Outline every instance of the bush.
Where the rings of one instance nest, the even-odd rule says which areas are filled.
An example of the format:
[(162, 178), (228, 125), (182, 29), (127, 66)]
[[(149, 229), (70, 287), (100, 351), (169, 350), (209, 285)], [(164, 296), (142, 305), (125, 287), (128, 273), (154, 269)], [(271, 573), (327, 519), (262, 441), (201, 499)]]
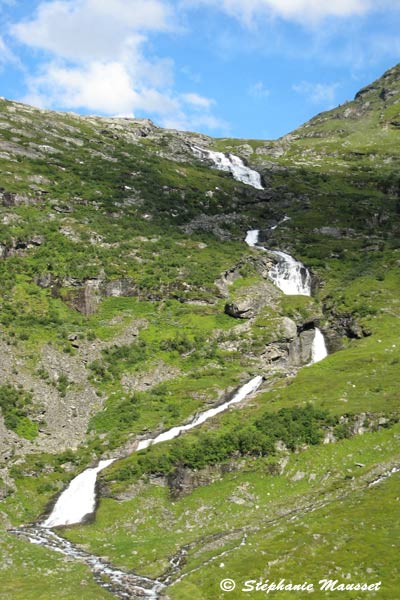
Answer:
[(133, 455), (112, 473), (117, 480), (135, 479), (145, 474), (167, 475), (179, 466), (193, 469), (201, 469), (209, 465), (220, 464), (234, 456), (266, 456), (275, 454), (275, 443), (280, 440), (292, 451), (304, 444), (315, 445), (321, 443), (324, 433), (324, 428), (337, 425), (337, 418), (332, 416), (326, 411), (314, 408), (311, 404), (304, 407), (285, 408), (275, 413), (267, 412), (253, 423), (249, 423), (243, 427), (237, 426), (230, 430), (201, 432), (197, 435), (177, 438), (167, 449), (156, 446)]
[(32, 405), (32, 394), (20, 388), (18, 389), (9, 384), (0, 386), (0, 407), (4, 417), (4, 421), (7, 428), (14, 431), (19, 435), (27, 439), (34, 439), (37, 435), (37, 425), (28, 418), (29, 409)]

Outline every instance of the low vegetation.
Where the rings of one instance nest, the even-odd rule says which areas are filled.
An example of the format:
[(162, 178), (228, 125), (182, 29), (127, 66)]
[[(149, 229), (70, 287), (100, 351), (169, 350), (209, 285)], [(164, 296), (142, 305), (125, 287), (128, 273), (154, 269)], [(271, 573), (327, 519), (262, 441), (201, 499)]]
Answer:
[[(78, 472), (139, 439), (184, 422), (260, 372), (265, 376), (264, 389), (248, 402), (178, 438), (115, 462), (99, 479), (102, 496), (95, 522), (61, 532), (118, 565), (157, 577), (169, 567), (171, 557), (187, 544), (183, 577), (166, 591), (172, 600), (224, 598), (217, 584), (221, 578), (303, 578), (383, 579), (378, 600), (395, 599), (399, 575), (392, 550), (398, 475), (369, 487), (374, 478), (398, 465), (399, 415), (398, 365), (400, 361), (399, 328), (400, 197), (398, 127), (400, 90), (398, 66), (347, 105), (317, 116), (291, 135), (272, 142), (257, 140), (201, 140), (194, 134), (178, 134), (151, 127), (142, 134), (142, 123), (45, 113), (26, 107), (0, 100), (2, 188), (0, 192), (0, 343), (3, 355), (0, 407), (6, 441), (0, 440), (1, 547), (3, 552), (1, 597), (8, 600), (112, 597), (95, 584), (85, 568), (6, 534), (7, 527), (34, 521)], [(235, 319), (224, 313), (224, 305), (250, 295), (267, 280), (260, 252), (242, 243), (249, 228), (260, 228), (265, 247), (282, 249), (302, 260), (313, 273), (313, 298), (271, 295), (251, 320)], [(299, 330), (319, 324), (332, 350), (328, 359), (298, 372), (290, 363), (277, 369), (267, 350), (287, 350), (283, 319), (291, 319)], [(266, 189), (256, 191), (194, 157), (188, 147), (194, 143), (240, 154), (262, 173)], [(190, 483), (170, 493), (180, 472)], [(243, 597), (237, 588), (231, 598)]]

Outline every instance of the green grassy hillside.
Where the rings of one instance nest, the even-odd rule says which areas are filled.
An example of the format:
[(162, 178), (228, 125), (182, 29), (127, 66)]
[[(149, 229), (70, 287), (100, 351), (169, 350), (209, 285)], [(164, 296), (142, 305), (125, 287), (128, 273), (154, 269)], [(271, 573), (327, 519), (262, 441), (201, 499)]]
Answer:
[[(73, 477), (102, 456), (122, 457), (100, 476), (100, 503), (94, 523), (62, 529), (61, 534), (119, 566), (155, 578), (168, 571), (171, 558), (184, 552), (185, 558), (164, 595), (172, 600), (246, 598), (240, 584), (248, 579), (286, 580), (299, 583), (329, 578), (352, 582), (383, 582), (371, 598), (395, 600), (400, 579), (395, 554), (398, 473), (371, 487), (373, 480), (399, 466), (400, 260), (400, 181), (399, 177), (400, 71), (399, 65), (359, 93), (353, 101), (319, 116), (277, 141), (213, 139), (201, 135), (159, 129), (147, 120), (109, 119), (43, 111), (1, 99), (0, 104), (0, 349), (0, 544), (5, 556), (1, 569), (0, 599), (20, 600), (113, 598), (95, 583), (86, 567), (10, 535), (7, 528), (35, 521)], [(313, 278), (313, 298), (284, 296), (266, 277), (272, 257), (243, 243), (248, 228), (258, 228), (264, 246), (287, 251), (309, 267)], [(227, 398), (238, 386), (258, 374), (265, 376), (261, 389), (250, 400), (177, 439), (135, 454), (130, 452), (138, 438), (181, 424), (198, 412)], [(264, 191), (251, 188), (194, 156), (192, 144), (241, 155), (263, 175)], [(292, 354), (297, 335), (315, 325), (322, 328), (331, 354), (322, 362), (308, 367)], [(231, 302), (251, 308), (247, 319), (232, 318), (224, 309)], [(222, 592), (219, 581), (228, 578), (237, 581), (235, 592)], [(336, 593), (316, 590), (314, 598), (334, 598)], [(341, 592), (341, 598), (359, 599), (359, 592)], [(279, 598), (292, 598), (294, 593), (286, 591)]]

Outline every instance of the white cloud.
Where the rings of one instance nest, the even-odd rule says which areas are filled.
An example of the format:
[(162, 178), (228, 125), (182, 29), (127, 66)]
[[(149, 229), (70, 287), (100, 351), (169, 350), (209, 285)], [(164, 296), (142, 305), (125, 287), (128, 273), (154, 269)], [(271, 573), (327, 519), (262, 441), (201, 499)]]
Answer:
[(0, 0), (0, 11), (4, 10), (3, 9), (3, 5), (5, 7), (11, 7), (16, 5), (17, 1), (18, 0)]
[(43, 108), (86, 109), (94, 113), (133, 117), (138, 110), (148, 115), (155, 115), (159, 123), (164, 126), (185, 129), (194, 129), (198, 127), (205, 127), (212, 129), (226, 128), (226, 124), (212, 115), (211, 108), (216, 101), (194, 93), (178, 94), (168, 89), (158, 89), (144, 86), (140, 81), (135, 81), (127, 67), (119, 62), (110, 62), (106, 63), (94, 62), (84, 66), (67, 67), (63, 64), (53, 63), (44, 65), (41, 73), (28, 79), (28, 94), (21, 100)]
[(223, 10), (230, 15), (238, 19), (247, 25), (254, 24), (255, 18), (259, 16), (276, 17), (307, 24), (314, 24), (327, 17), (348, 17), (354, 15), (361, 15), (374, 8), (379, 1), (369, 0), (334, 0), (330, 2), (326, 0), (208, 0), (183, 0), (183, 5), (207, 4)]
[(4, 63), (8, 61), (9, 61), (12, 56), (12, 54), (2, 37), (0, 35), (0, 64)]
[(201, 130), (205, 128), (209, 130), (219, 130), (220, 134), (227, 135), (230, 131), (230, 125), (224, 120), (219, 118), (212, 114), (212, 108), (216, 103), (214, 99), (208, 98), (193, 92), (179, 95), (179, 104), (178, 109), (173, 115), (172, 113), (164, 119), (164, 126), (169, 128), (194, 131)]
[(181, 73), (183, 73), (190, 81), (195, 83), (197, 84), (201, 82), (202, 78), (200, 74), (194, 71), (193, 70), (189, 65), (186, 65), (181, 68)]
[(148, 37), (153, 33), (179, 32), (171, 5), (165, 0), (72, 0), (54, 0), (49, 2), (42, 2), (31, 20), (14, 24), (11, 28), (11, 33), (19, 42), (46, 52), (36, 73), (31, 74), (26, 80), (28, 92), (23, 100), (42, 107), (83, 110), (108, 115), (134, 115), (138, 110), (154, 118), (162, 125), (175, 121), (183, 124), (187, 128), (201, 123), (208, 128), (219, 128), (220, 122), (209, 112), (215, 101), (195, 93), (178, 94), (174, 90), (174, 63), (168, 58), (148, 57)]
[(17, 58), (4, 40), (4, 39), (0, 34), (0, 67), (3, 67), (7, 63), (15, 63), (13, 64), (20, 68), (20, 62), (18, 58)]
[(269, 89), (265, 87), (264, 83), (260, 81), (259, 81), (250, 86), (248, 93), (249, 95), (255, 98), (265, 98), (269, 97), (271, 93)]
[(314, 104), (323, 105), (330, 108), (335, 104), (336, 91), (339, 86), (339, 83), (332, 83), (328, 84), (303, 81), (292, 86), (292, 89), (297, 93), (306, 96), (309, 101)]
[(42, 105), (60, 106), (77, 109), (81, 108), (108, 113), (130, 113), (137, 100), (137, 96), (132, 87), (130, 77), (123, 65), (117, 62), (112, 63), (94, 63), (82, 68), (69, 68), (55, 64), (46, 65), (45, 70), (42, 74), (29, 80), (30, 93), (25, 100), (29, 101), (33, 98)]
[(55, 1), (40, 4), (35, 16), (32, 20), (15, 24), (11, 27), (11, 33), (20, 41), (30, 46), (49, 51), (57, 56), (71, 60), (84, 61), (118, 59), (134, 54), (140, 43), (144, 41), (146, 32), (157, 31), (165, 31), (172, 28), (172, 18), (168, 5), (160, 0), (130, 0), (128, 4), (123, 0), (54, 0)]
[(201, 130), (205, 127), (210, 130), (219, 130), (224, 135), (228, 135), (230, 132), (230, 125), (224, 120), (218, 118), (210, 114), (204, 113), (203, 114), (199, 113), (188, 115), (181, 111), (169, 117), (164, 120), (164, 127), (187, 131), (196, 131)]
[(8, 59), (7, 58), (9, 51), (4, 41), (0, 35), (0, 62), (3, 62)]
[(213, 99), (207, 98), (196, 93), (187, 93), (182, 95), (182, 99), (187, 103), (191, 105), (196, 108), (209, 109), (215, 102)]

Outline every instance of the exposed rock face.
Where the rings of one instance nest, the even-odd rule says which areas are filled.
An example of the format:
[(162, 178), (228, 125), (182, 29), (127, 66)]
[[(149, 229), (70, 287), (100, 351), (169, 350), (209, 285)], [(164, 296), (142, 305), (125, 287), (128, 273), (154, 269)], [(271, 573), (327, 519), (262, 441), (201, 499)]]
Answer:
[(297, 334), (296, 324), (289, 319), (284, 318), (278, 324), (278, 328), (276, 332), (276, 340), (266, 345), (266, 349), (260, 358), (268, 365), (287, 370), (294, 369), (294, 373), (299, 368), (309, 364), (312, 358), (312, 347), (314, 339), (314, 330), (304, 330)]
[(222, 474), (238, 470), (239, 466), (237, 462), (232, 461), (229, 463), (212, 467), (205, 468), (200, 471), (194, 471), (188, 468), (179, 465), (167, 478), (167, 484), (170, 490), (171, 496), (174, 498), (178, 498), (191, 493), (196, 487), (207, 485), (220, 478)]
[[(39, 436), (32, 442), (18, 436), (12, 431), (5, 428), (2, 417), (0, 417), (0, 457), (7, 460), (14, 454), (35, 451), (43, 451), (58, 452), (68, 448), (76, 448), (85, 438), (90, 417), (97, 410), (101, 408), (102, 402), (89, 382), (85, 366), (79, 357), (64, 354), (58, 351), (52, 346), (45, 346), (41, 352), (39, 366), (48, 374), (46, 381), (37, 375), (31, 373), (24, 359), (10, 346), (0, 343), (2, 360), (0, 364), (0, 380), (15, 386), (21, 385), (25, 390), (31, 390), (39, 418), (45, 422), (40, 428)], [(57, 386), (61, 376), (65, 377), (69, 381), (65, 394), (61, 394)]]
[(234, 302), (227, 303), (225, 307), (225, 313), (237, 318), (252, 318), (256, 316), (263, 307), (274, 305), (279, 292), (273, 285), (273, 284), (267, 281), (263, 281), (256, 285), (247, 287), (241, 292), (238, 295)]
[(83, 285), (76, 288), (75, 290), (69, 291), (66, 298), (67, 304), (74, 308), (86, 316), (91, 316), (96, 312), (100, 298), (100, 279), (87, 279)]
[(350, 313), (339, 313), (328, 305), (323, 306), (324, 313), (329, 323), (329, 327), (326, 332), (326, 339), (328, 350), (331, 352), (338, 350), (342, 345), (342, 338), (347, 337), (351, 339), (359, 339), (370, 336), (371, 332), (367, 329), (363, 328), (357, 321), (355, 317)]
[(288, 343), (284, 343), (274, 342), (267, 345), (265, 351), (262, 355), (262, 358), (267, 365), (283, 366), (287, 364), (288, 360), (289, 352)]
[(314, 330), (306, 330), (301, 332), (299, 336), (295, 338), (289, 347), (289, 360), (290, 364), (298, 366), (302, 366), (307, 364), (311, 361), (312, 355), (312, 346), (314, 339)]
[(353, 435), (361, 435), (368, 431), (369, 427), (364, 425), (366, 425), (367, 415), (366, 413), (361, 413), (355, 417), (352, 428), (352, 431)]
[(119, 279), (115, 280), (107, 281), (101, 284), (100, 291), (103, 296), (108, 297), (132, 296), (136, 296), (140, 295), (140, 288), (135, 283), (132, 279)]
[(17, 447), (22, 447), (23, 442), (21, 442), (17, 435), (13, 432), (7, 429), (4, 423), (3, 415), (0, 415), (0, 456), (1, 462), (7, 464), (7, 463), (13, 455)]
[(38, 246), (40, 246), (45, 242), (44, 236), (38, 235), (34, 235), (30, 239), (24, 240), (12, 238), (10, 244), (0, 244), (0, 258), (4, 259), (12, 256), (19, 255), (23, 255), (25, 251)]
[(298, 328), (295, 322), (291, 319), (287, 317), (282, 317), (279, 322), (279, 326), (281, 334), (284, 338), (288, 339), (293, 339), (297, 334)]
[[(69, 278), (60, 279), (47, 272), (34, 277), (34, 282), (42, 288), (52, 288), (52, 292), (55, 297), (60, 297), (71, 307), (86, 316), (91, 316), (96, 312), (102, 297), (139, 297), (151, 300), (156, 299), (161, 299), (158, 296), (144, 293), (138, 285), (131, 279), (127, 279), (105, 280), (104, 274), (100, 274), (99, 277), (80, 280)], [(61, 295), (62, 288), (64, 290)]]
[(240, 215), (236, 214), (226, 215), (213, 215), (211, 216), (203, 214), (196, 217), (182, 228), (189, 236), (198, 230), (212, 233), (221, 240), (227, 240), (231, 239), (232, 235), (227, 225), (239, 222), (244, 218)]
[(48, 273), (39, 274), (34, 277), (34, 283), (39, 286), (45, 289), (50, 287), (52, 286), (54, 282), (54, 278), (51, 273), (46, 272)]
[(163, 382), (178, 376), (180, 372), (178, 369), (161, 362), (154, 366), (154, 369), (145, 373), (132, 374), (123, 374), (121, 381), (122, 385), (127, 389), (133, 391), (144, 391)]
[(314, 229), (314, 232), (317, 233), (328, 236), (333, 238), (338, 239), (345, 237), (350, 237), (355, 234), (355, 230), (348, 228), (341, 228), (326, 226), (318, 229)]
[(254, 270), (266, 280), (268, 277), (268, 273), (273, 263), (271, 259), (265, 255), (260, 255), (256, 256), (247, 256), (241, 260), (225, 272), (219, 279), (215, 281), (215, 284), (224, 296), (227, 296), (229, 292), (229, 286), (242, 276), (241, 272), (243, 268), (249, 268)]
[(23, 205), (27, 205), (32, 204), (38, 202), (38, 198), (33, 198), (24, 194), (15, 193), (4, 190), (4, 188), (0, 188), (0, 205), (7, 207), (13, 207)]
[[(34, 277), (34, 282), (41, 287), (46, 288), (51, 288), (53, 296), (60, 298), (69, 306), (86, 316), (94, 315), (97, 310), (99, 303), (103, 297), (136, 297), (144, 300), (157, 301), (169, 297), (178, 298), (183, 302), (188, 301), (182, 293), (191, 289), (191, 287), (183, 282), (179, 285), (175, 284), (160, 289), (153, 293), (143, 289), (135, 283), (133, 279), (125, 278), (105, 281), (104, 274), (100, 274), (99, 277), (81, 280), (66, 277), (62, 279), (55, 277), (50, 273), (44, 273)], [(213, 304), (213, 298), (208, 301)], [(0, 245), (0, 258), (2, 250)], [(192, 303), (196, 302), (195, 296)], [(202, 303), (206, 302), (203, 298)]]
[(40, 383), (40, 389), (37, 385), (37, 392), (43, 394), (44, 390), (49, 394), (49, 399), (44, 404), (44, 417), (47, 424), (46, 431), (50, 435), (48, 439), (52, 440), (63, 439), (66, 446), (77, 446), (80, 440), (84, 439), (90, 417), (95, 411), (100, 409), (102, 401), (97, 395), (93, 387), (88, 380), (88, 373), (79, 356), (72, 356), (56, 351), (53, 347), (45, 346), (42, 351), (41, 362), (42, 367), (48, 372), (50, 378), (56, 385), (62, 375), (70, 382), (64, 397), (57, 393), (57, 388), (52, 385)]

